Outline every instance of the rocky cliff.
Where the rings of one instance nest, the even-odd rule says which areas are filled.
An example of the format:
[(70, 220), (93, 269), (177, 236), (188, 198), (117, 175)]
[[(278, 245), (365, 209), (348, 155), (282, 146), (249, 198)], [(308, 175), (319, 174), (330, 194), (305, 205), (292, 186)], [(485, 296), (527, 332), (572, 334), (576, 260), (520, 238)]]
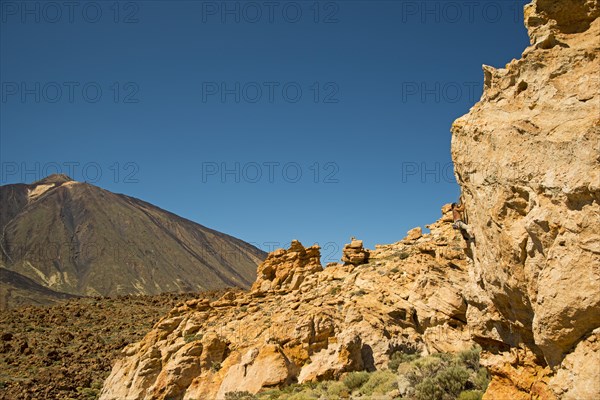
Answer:
[(461, 292), (468, 280), (468, 262), (464, 240), (451, 226), (451, 215), (447, 205), (441, 220), (429, 226), (431, 232), (423, 235), (420, 229), (412, 230), (405, 239), (392, 245), (380, 246), (367, 257), (360, 241), (355, 240), (346, 248), (344, 257), (357, 263), (333, 264), (322, 270), (318, 246), (305, 248), (295, 240), (287, 250), (281, 249), (270, 254), (258, 268), (258, 278), (251, 291), (241, 295), (227, 294), (215, 302), (191, 300), (181, 304), (155, 325), (142, 341), (126, 348), (104, 385), (101, 399), (223, 399), (226, 393), (237, 391), (257, 392), (261, 389), (289, 384), (339, 378), (346, 372), (386, 367), (391, 353), (398, 350), (423, 353), (463, 350), (472, 346), (466, 327), (466, 303)]
[(525, 7), (525, 21), (531, 40), (521, 59), (512, 61), (500, 70), (484, 65), (484, 91), (481, 101), (453, 124), (452, 155), (468, 212), (469, 220), (477, 241), (474, 256), (473, 280), (469, 290), (467, 320), (475, 339), (489, 352), (486, 361), (494, 377), (487, 393), (487, 399), (529, 399), (536, 395), (546, 399), (600, 399), (600, 211), (600, 7), (597, 0), (537, 0)]

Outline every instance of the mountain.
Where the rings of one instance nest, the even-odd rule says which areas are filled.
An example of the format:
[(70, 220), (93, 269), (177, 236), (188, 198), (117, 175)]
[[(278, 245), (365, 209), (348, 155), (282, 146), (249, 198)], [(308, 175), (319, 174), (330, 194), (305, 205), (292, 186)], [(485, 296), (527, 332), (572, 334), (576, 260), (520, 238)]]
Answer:
[(38, 305), (53, 305), (68, 299), (77, 298), (78, 296), (57, 292), (39, 284), (31, 279), (15, 272), (0, 267), (0, 310), (31, 304)]
[(75, 295), (108, 296), (130, 294), (157, 294), (167, 292), (189, 292), (234, 286), (246, 288), (254, 281), (257, 266), (265, 256), (263, 252), (251, 245), (233, 237), (207, 228), (138, 199), (104, 190), (91, 184), (74, 181), (65, 175), (53, 175), (32, 184), (13, 184), (0, 187), (0, 234), (1, 266), (53, 291)]

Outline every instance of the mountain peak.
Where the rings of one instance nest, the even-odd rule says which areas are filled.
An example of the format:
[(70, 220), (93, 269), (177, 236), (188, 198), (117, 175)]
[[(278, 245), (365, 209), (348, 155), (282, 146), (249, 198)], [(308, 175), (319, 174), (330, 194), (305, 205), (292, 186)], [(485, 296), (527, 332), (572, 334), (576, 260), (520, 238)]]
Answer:
[[(267, 256), (261, 250), (247, 243), (180, 217), (138, 199), (113, 193), (93, 185), (84, 185), (62, 174), (55, 174), (29, 185), (8, 185), (0, 187), (0, 232), (5, 232), (3, 241), (12, 245), (0, 253), (6, 260), (5, 267), (55, 291), (77, 295), (109, 296), (131, 294), (158, 294), (164, 292), (187, 292), (235, 286), (249, 287), (255, 279), (257, 265)], [(41, 257), (30, 249), (54, 249), (51, 255)]]
[(54, 183), (59, 185), (68, 182), (70, 182), (75, 181), (67, 175), (65, 174), (51, 174), (44, 178), (33, 183), (33, 185), (50, 184)]

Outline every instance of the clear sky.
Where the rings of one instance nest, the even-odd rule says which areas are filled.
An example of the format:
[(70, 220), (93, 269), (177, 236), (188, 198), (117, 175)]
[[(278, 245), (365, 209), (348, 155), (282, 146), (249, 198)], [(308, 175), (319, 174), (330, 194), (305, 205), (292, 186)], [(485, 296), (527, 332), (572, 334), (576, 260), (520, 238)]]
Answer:
[(466, 113), (482, 94), (482, 63), (501, 68), (528, 46), (521, 0), (491, 1), (137, 1), (53, 2), (1, 0), (0, 15), (0, 137), (1, 184), (31, 182), (58, 171), (113, 191), (134, 196), (204, 225), (246, 240), (267, 251), (299, 238), (306, 246), (318, 242), (323, 248), (323, 263), (339, 260), (341, 247), (352, 236), (363, 239), (368, 247), (401, 240), (408, 229), (437, 220), (442, 204), (455, 201), (460, 191), (454, 179), (450, 155), (450, 127), (453, 120)]

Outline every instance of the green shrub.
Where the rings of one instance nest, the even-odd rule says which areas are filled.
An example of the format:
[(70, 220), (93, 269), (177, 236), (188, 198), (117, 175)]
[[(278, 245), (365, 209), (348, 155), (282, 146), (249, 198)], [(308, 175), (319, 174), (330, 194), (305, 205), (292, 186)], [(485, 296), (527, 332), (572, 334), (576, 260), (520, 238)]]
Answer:
[(472, 348), (468, 350), (460, 352), (458, 355), (460, 362), (464, 365), (476, 371), (479, 369), (480, 365), (479, 360), (480, 362), (480, 357), (481, 347), (476, 345)]
[(285, 394), (299, 393), (310, 390), (314, 389), (318, 386), (318, 382), (304, 382), (306, 383), (298, 384), (299, 383), (292, 384), (281, 389), (281, 391)]
[(408, 354), (401, 351), (397, 351), (391, 354), (390, 359), (388, 363), (388, 367), (392, 372), (397, 372), (400, 365), (404, 363), (413, 361), (420, 357), (418, 354)]
[(479, 368), (479, 369), (475, 375), (472, 380), (474, 388), (484, 392), (489, 384), (490, 380), (489, 374), (485, 368)]
[(329, 292), (330, 295), (335, 295), (341, 292), (341, 288), (338, 286), (334, 286), (336, 287), (332, 287)]
[(255, 396), (247, 391), (237, 391), (233, 392), (229, 392), (225, 394), (225, 400), (255, 400), (258, 398)]
[(320, 395), (315, 393), (311, 390), (309, 388), (309, 390), (297, 393), (289, 397), (286, 397), (286, 399), (291, 400), (318, 400), (320, 397)]
[(468, 371), (464, 367), (452, 365), (440, 372), (434, 379), (437, 385), (446, 393), (450, 394), (455, 399), (465, 388), (465, 386), (470, 375)]
[(282, 396), (282, 392), (280, 390), (276, 389), (271, 389), (263, 392), (258, 393), (257, 396), (260, 400), (276, 400), (280, 399), (280, 396)]
[(184, 339), (185, 343), (189, 343), (193, 341), (198, 341), (202, 339), (203, 338), (203, 334), (201, 333), (197, 333), (199, 334), (189, 334), (184, 336)]
[(410, 256), (409, 253), (405, 252), (401, 252), (399, 255), (399, 258), (402, 260), (408, 258)]
[(446, 365), (446, 364), (441, 358), (437, 357), (430, 356), (428, 357), (420, 358), (416, 360), (411, 363), (414, 369), (406, 375), (410, 382), (414, 385), (418, 384), (427, 378), (431, 378), (438, 374)]
[(345, 399), (349, 398), (350, 392), (348, 388), (344, 383), (340, 382), (332, 382), (327, 385), (326, 390), (326, 397), (330, 400)]
[(393, 353), (390, 357), (388, 364), (388, 367), (391, 371), (396, 372), (398, 371), (398, 367), (403, 363), (402, 354), (403, 353), (398, 352), (397, 353)]
[(359, 372), (352, 372), (347, 375), (343, 380), (344, 385), (351, 391), (355, 390), (359, 388), (369, 380), (369, 373), (365, 371), (361, 371)]
[(440, 359), (445, 362), (449, 362), (454, 361), (455, 355), (454, 355), (450, 353), (443, 353), (439, 352), (441, 353), (434, 353), (430, 356), (432, 357)]
[(99, 391), (95, 389), (91, 388), (84, 388), (78, 387), (77, 390), (82, 397), (91, 400), (95, 400), (99, 395)]
[(93, 382), (90, 387), (93, 389), (97, 389), (98, 391), (102, 391), (101, 390), (103, 386), (103, 382), (101, 380), (97, 380)]
[(415, 398), (418, 400), (442, 400), (444, 395), (442, 388), (437, 385), (434, 378), (428, 377), (419, 383), (415, 387)]
[[(479, 366), (479, 358), (480, 348), (476, 348), (457, 354), (449, 354), (439, 353), (424, 357), (412, 353), (414, 348), (399, 348), (390, 356), (389, 369), (376, 371), (372, 373), (364, 371), (348, 373), (341, 381), (308, 382), (303, 384), (295, 384), (279, 389), (267, 390), (254, 396), (258, 400), (342, 400), (357, 396), (366, 400), (382, 395), (388, 395), (398, 389), (400, 377), (403, 383), (401, 389), (405, 397), (416, 400), (481, 400), (489, 382), (488, 372)], [(400, 371), (401, 377), (391, 371)]]
[(359, 389), (361, 394), (369, 396), (373, 394), (385, 394), (392, 391), (397, 388), (397, 375), (387, 370), (383, 370), (381, 371), (376, 371), (370, 374), (369, 380)]
[(413, 369), (405, 375), (414, 386), (416, 400), (441, 400), (456, 399), (463, 395), (464, 400), (479, 399), (486, 389), (489, 382), (489, 378), (486, 370), (479, 367), (479, 360), (480, 348), (474, 348), (455, 355), (440, 353), (411, 362)]
[(468, 390), (470, 391), (465, 391), (461, 392), (457, 399), (458, 400), (481, 400), (483, 396), (483, 392), (482, 392), (478, 390)]

